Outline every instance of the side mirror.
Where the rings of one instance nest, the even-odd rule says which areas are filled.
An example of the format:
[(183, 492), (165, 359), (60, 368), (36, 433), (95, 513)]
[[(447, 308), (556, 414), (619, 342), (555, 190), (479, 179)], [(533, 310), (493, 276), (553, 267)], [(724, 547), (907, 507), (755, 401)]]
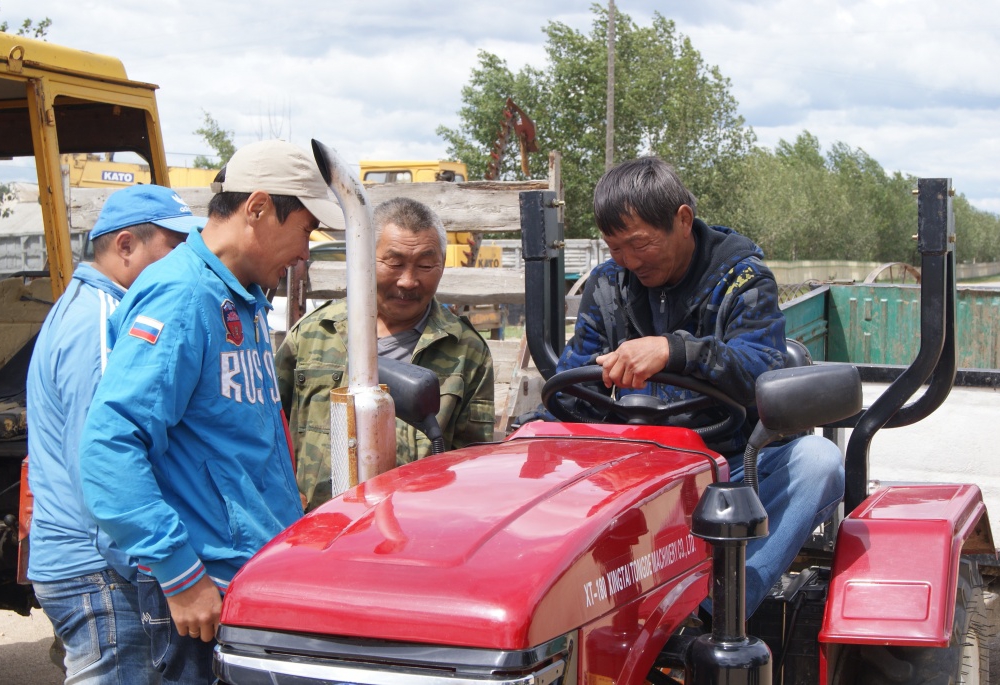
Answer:
[(409, 363), (387, 358), (378, 357), (379, 383), (387, 385), (395, 406), (397, 417), (425, 433), (432, 443), (442, 435), (435, 416), (440, 409), (440, 385), (436, 374), (428, 369)]
[(790, 435), (852, 416), (861, 410), (863, 403), (861, 378), (856, 366), (843, 364), (825, 364), (821, 365), (788, 368), (767, 372), (758, 377), (756, 385), (756, 403), (760, 420), (751, 437), (750, 444), (758, 449), (777, 438)]

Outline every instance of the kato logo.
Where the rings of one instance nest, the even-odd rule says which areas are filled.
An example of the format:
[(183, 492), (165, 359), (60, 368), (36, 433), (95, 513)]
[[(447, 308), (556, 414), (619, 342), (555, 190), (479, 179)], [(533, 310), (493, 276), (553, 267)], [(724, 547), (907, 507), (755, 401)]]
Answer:
[(134, 183), (134, 174), (130, 172), (116, 171), (101, 171), (101, 177), (102, 181), (121, 183)]
[(241, 323), (239, 315), (234, 304), (231, 300), (226, 299), (221, 306), (223, 320), (227, 330), (226, 341), (238, 346), (242, 345), (244, 337)]

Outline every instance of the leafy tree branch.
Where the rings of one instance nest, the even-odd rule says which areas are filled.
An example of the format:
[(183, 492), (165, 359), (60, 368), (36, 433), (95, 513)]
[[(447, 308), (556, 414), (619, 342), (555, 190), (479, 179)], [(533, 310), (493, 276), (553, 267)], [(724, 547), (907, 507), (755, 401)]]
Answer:
[(207, 111), (202, 110), (204, 117), (204, 124), (193, 132), (202, 137), (207, 144), (215, 151), (219, 161), (214, 161), (205, 156), (197, 155), (192, 163), (195, 168), (208, 169), (219, 169), (227, 163), (236, 150), (233, 140), (235, 132), (223, 128)]
[[(36, 23), (30, 19), (24, 19), (19, 27), (14, 32), (16, 35), (25, 36), (37, 39), (44, 39), (53, 21), (47, 17)], [(0, 32), (10, 32), (10, 27), (8, 21), (4, 20), (0, 22)]]

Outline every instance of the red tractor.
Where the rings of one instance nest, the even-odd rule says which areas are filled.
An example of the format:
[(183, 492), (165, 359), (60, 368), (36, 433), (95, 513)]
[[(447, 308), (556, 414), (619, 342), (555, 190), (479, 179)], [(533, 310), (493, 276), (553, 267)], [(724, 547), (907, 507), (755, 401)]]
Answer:
[[(848, 490), (836, 542), (802, 550), (798, 561), (751, 620), (745, 628), (743, 586), (746, 540), (767, 533), (767, 518), (751, 486), (728, 483), (727, 461), (706, 447), (703, 429), (668, 426), (673, 408), (619, 408), (622, 425), (529, 422), (503, 441), (439, 454), (376, 476), (343, 493), (278, 536), (239, 572), (225, 597), (215, 673), (232, 685), (347, 683), (362, 685), (620, 685), (686, 683), (935, 683), (988, 682), (992, 635), (984, 635), (982, 562), (995, 567), (996, 552), (980, 491), (975, 485), (905, 485), (867, 494), (867, 445), (878, 428), (918, 420), (941, 404), (955, 379), (953, 229), (948, 180), (931, 179), (919, 181), (923, 330), (919, 358), (870, 409), (861, 411), (861, 373), (852, 365), (816, 364), (769, 372), (757, 382), (757, 408), (761, 418), (753, 446), (819, 426), (854, 426), (847, 452)], [(560, 234), (552, 192), (522, 193), (523, 253), (527, 263), (528, 333), (536, 365), (549, 380), (543, 393), (580, 392), (594, 376), (553, 373), (562, 333)], [(710, 387), (694, 383), (701, 390), (742, 419), (742, 408)], [(711, 631), (697, 619), (699, 604), (711, 596), (714, 608)], [(902, 406), (929, 377), (931, 385), (919, 400)]]

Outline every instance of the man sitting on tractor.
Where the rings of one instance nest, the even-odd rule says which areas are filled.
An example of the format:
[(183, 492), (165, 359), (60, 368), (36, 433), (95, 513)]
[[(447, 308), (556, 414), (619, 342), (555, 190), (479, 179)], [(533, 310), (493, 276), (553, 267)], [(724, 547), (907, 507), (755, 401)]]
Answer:
[[(446, 450), (493, 439), (494, 407), (494, 378), (492, 360), (486, 343), (471, 325), (437, 302), (435, 295), (443, 273), (447, 241), (443, 223), (431, 209), (414, 199), (394, 198), (375, 207), (378, 356), (413, 363), (435, 372), (440, 382), (441, 405), (436, 417), (442, 431)], [(347, 304), (344, 299), (323, 304), (292, 327), (275, 357), (281, 400), (289, 421), (296, 458), (296, 475), (305, 508), (310, 510), (331, 499), (330, 422), (330, 390), (347, 385)], [(411, 426), (397, 419), (397, 465), (430, 455), (432, 443)]]
[[(652, 156), (620, 164), (604, 174), (596, 187), (594, 204), (597, 224), (610, 249), (612, 259), (594, 268), (586, 284), (573, 337), (562, 353), (556, 371), (600, 364), (605, 386), (621, 396), (638, 392), (673, 402), (691, 397), (692, 391), (646, 381), (658, 371), (690, 376), (705, 381), (746, 407), (753, 404), (757, 376), (786, 365), (785, 322), (779, 307), (776, 283), (757, 244), (729, 228), (709, 225), (695, 217), (695, 199), (668, 164)], [(749, 542), (746, 574), (747, 616), (753, 613), (816, 527), (829, 517), (844, 495), (844, 471), (840, 452), (832, 442), (813, 434), (761, 450), (758, 463), (759, 496), (769, 516), (770, 536)], [(712, 447), (730, 459), (730, 481), (743, 480), (742, 450), (754, 422), (750, 417), (738, 431)], [(582, 401), (563, 395), (557, 401), (574, 407), (575, 414), (602, 419)]]

